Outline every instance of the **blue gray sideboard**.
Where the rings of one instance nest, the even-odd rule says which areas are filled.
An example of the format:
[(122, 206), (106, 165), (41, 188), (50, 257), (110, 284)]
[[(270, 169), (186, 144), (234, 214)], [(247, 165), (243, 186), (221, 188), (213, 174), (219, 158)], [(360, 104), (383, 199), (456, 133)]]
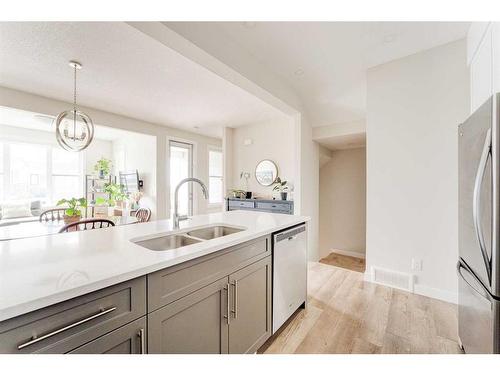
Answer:
[(293, 215), (294, 211), (294, 202), (287, 200), (275, 200), (253, 199), (226, 198), (226, 208), (228, 211), (237, 210), (261, 211), (265, 212), (278, 213), (288, 214)]

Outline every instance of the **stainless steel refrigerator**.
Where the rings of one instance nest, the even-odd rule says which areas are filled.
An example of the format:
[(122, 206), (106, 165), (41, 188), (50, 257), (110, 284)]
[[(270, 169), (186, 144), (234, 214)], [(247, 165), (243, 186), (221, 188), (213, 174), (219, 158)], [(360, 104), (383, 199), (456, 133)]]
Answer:
[(457, 265), (459, 280), (459, 305), (458, 309), (459, 331), (459, 338), (466, 353), (500, 353), (500, 202), (500, 133), (499, 114), (500, 94), (495, 94), (458, 127), (459, 147), (459, 259)]

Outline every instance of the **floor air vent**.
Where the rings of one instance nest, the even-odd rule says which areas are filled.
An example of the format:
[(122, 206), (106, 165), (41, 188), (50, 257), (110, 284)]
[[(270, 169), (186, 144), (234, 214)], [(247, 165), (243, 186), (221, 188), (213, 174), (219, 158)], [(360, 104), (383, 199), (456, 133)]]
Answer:
[(371, 266), (371, 278), (373, 282), (383, 284), (388, 286), (405, 290), (414, 293), (414, 278), (411, 274), (384, 269)]

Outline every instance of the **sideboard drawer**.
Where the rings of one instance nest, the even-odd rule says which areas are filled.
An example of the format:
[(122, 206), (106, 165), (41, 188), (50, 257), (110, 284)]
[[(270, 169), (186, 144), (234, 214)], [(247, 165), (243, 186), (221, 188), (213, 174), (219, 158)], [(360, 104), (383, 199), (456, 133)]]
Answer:
[(254, 202), (248, 201), (236, 201), (230, 200), (229, 203), (229, 207), (232, 208), (254, 208)]
[(146, 277), (141, 277), (94, 292), (26, 314), (0, 323), (0, 353), (66, 353), (96, 338), (130, 322), (146, 314)]
[(271, 211), (290, 211), (290, 205), (285, 203), (280, 203), (260, 202), (256, 202), (256, 207), (260, 209), (265, 209)]

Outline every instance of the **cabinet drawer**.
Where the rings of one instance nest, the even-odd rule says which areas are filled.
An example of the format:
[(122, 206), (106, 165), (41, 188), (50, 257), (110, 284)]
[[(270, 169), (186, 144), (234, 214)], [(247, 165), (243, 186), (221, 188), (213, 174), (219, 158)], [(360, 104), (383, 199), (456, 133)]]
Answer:
[(150, 312), (168, 304), (219, 279), (240, 268), (252, 263), (266, 256), (270, 255), (271, 251), (270, 244), (270, 236), (265, 236), (221, 251), (186, 263), (153, 273), (148, 275), (148, 311)]
[(290, 205), (285, 203), (280, 203), (260, 202), (256, 202), (256, 207), (260, 209), (265, 209), (271, 211), (284, 211), (289, 212), (290, 210)]
[(35, 311), (0, 323), (0, 353), (66, 353), (92, 340), (142, 316), (146, 314), (146, 283), (145, 276), (126, 282)]
[(69, 354), (146, 354), (147, 333), (146, 330), (146, 317), (143, 317), (94, 340), (70, 352)]
[(229, 207), (232, 208), (254, 208), (254, 202), (248, 201), (229, 201)]

